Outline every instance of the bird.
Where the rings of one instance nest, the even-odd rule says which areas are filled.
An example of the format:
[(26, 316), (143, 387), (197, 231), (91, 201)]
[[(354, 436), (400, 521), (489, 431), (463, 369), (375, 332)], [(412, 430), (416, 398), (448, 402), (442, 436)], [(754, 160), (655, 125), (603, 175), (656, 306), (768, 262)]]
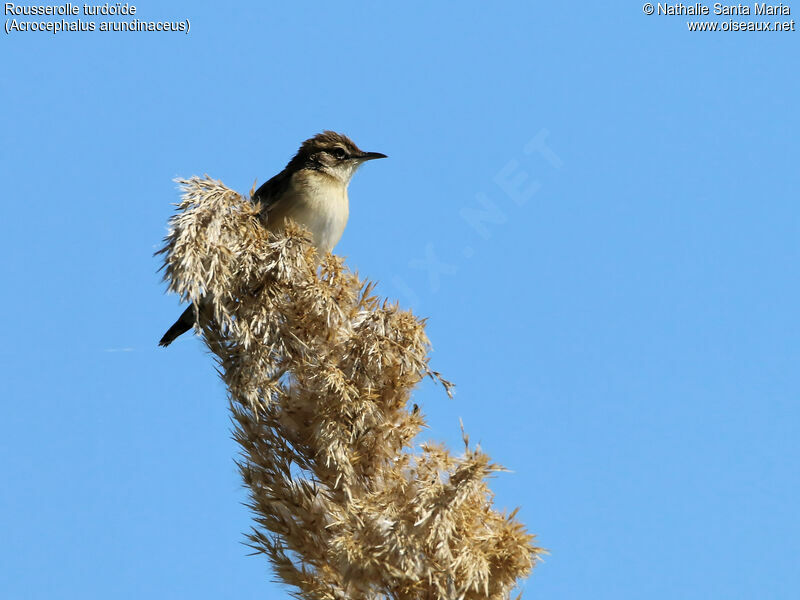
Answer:
[[(380, 152), (363, 152), (347, 135), (327, 130), (304, 141), (294, 156), (282, 171), (268, 180), (253, 193), (251, 200), (261, 204), (260, 218), (266, 229), (272, 232), (282, 232), (288, 218), (309, 229), (317, 254), (321, 256), (333, 249), (343, 234), (349, 215), (348, 184), (356, 171), (364, 162), (388, 157)], [(195, 322), (195, 310), (191, 304), (166, 332), (159, 342), (159, 346), (167, 347), (178, 337), (192, 328)]]

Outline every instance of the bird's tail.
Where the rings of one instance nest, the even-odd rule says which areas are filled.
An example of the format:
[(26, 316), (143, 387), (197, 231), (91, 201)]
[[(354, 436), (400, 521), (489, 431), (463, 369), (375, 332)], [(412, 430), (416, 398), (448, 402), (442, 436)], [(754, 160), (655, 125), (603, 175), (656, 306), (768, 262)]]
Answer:
[(168, 329), (159, 342), (159, 346), (166, 347), (174, 341), (178, 337), (193, 327), (195, 320), (194, 308), (191, 304), (181, 315), (175, 323)]

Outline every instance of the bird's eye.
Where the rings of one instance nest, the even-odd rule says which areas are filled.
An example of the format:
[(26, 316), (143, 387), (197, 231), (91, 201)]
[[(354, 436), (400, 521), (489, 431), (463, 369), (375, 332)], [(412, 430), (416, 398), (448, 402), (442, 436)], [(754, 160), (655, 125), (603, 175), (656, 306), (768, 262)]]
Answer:
[(343, 159), (346, 157), (346, 153), (344, 149), (340, 147), (336, 147), (331, 150), (331, 154), (336, 158), (339, 159)]

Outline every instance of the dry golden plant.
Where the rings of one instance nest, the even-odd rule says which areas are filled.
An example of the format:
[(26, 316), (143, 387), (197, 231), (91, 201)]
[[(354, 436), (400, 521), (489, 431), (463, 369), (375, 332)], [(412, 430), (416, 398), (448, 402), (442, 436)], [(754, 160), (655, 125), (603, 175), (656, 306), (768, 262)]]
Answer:
[(219, 372), (228, 388), (236, 441), (242, 446), (238, 466), (250, 495), (256, 525), (248, 537), (253, 549), (268, 556), (280, 581), (292, 587), (294, 596), (304, 599), (507, 599), (519, 579), (528, 575), (541, 551), (514, 515), (495, 511), (486, 479), (501, 468), (465, 439), (465, 455), (457, 457), (440, 445), (424, 444), (414, 452), (413, 441), (426, 422), (418, 409), (408, 407), (411, 391), (425, 375), (439, 380), (450, 393), (450, 384), (428, 367), (429, 343), (420, 318), (372, 295), (372, 284), (362, 280), (334, 255), (317, 257), (307, 231), (290, 223), (282, 237), (267, 233), (259, 219), (259, 206), (208, 176), (179, 180), (183, 195), (162, 250), (168, 288), (196, 306), (204, 341), (216, 357)]

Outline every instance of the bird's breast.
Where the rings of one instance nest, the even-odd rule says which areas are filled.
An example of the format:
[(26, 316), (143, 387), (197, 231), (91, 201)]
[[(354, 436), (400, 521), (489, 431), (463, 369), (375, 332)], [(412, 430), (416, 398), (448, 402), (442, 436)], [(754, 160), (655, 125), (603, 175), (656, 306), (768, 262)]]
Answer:
[(275, 212), (280, 214), (270, 215), (271, 227), (284, 227), (286, 218), (290, 218), (309, 229), (319, 253), (323, 254), (332, 250), (341, 238), (349, 217), (349, 204), (346, 186), (326, 176), (313, 174), (304, 176), (294, 175), (286, 193), (287, 197), (281, 199), (282, 210)]

